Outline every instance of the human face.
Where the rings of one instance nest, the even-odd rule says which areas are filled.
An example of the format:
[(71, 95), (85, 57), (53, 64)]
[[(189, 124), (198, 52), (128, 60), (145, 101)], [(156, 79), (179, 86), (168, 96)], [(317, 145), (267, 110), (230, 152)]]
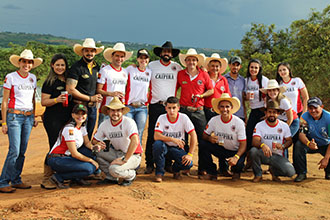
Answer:
[(220, 103), (219, 101), (218, 108), (220, 112), (220, 115), (224, 117), (229, 117), (233, 114), (231, 114), (232, 107), (233, 109), (231, 102), (227, 101), (221, 101)]
[(190, 69), (194, 69), (196, 68), (198, 63), (198, 59), (196, 57), (192, 56), (187, 56), (185, 60), (187, 68)]
[(269, 109), (269, 107), (266, 111), (266, 118), (268, 122), (272, 123), (276, 122), (277, 118), (279, 114), (278, 110), (274, 109)]
[(290, 73), (289, 69), (285, 66), (284, 65), (280, 65), (278, 69), (278, 72), (281, 77), (281, 78), (285, 80), (285, 79), (289, 79), (290, 77)]
[(64, 60), (62, 59), (58, 59), (55, 63), (51, 65), (54, 71), (57, 75), (63, 75), (66, 70), (66, 65)]
[(32, 69), (33, 65), (33, 60), (21, 59), (20, 58), (19, 65), (19, 72), (22, 73), (27, 73)]
[(276, 89), (268, 89), (267, 92), (268, 96), (273, 100), (277, 98), (279, 93), (279, 89), (275, 88)]
[(120, 68), (125, 59), (125, 53), (120, 51), (118, 51), (114, 53), (112, 57), (112, 61), (111, 63), (114, 67), (119, 68)]
[(249, 67), (249, 71), (251, 75), (252, 76), (256, 77), (257, 76), (259, 72), (260, 66), (258, 63), (254, 62), (252, 62)]
[(237, 62), (236, 62), (232, 64), (229, 64), (229, 67), (232, 74), (238, 74), (239, 70), (241, 69), (241, 65)]
[(323, 106), (321, 106), (315, 107), (311, 105), (312, 106), (308, 106), (308, 111), (313, 118), (314, 120), (318, 120), (320, 119), (322, 114)]
[(82, 50), (83, 56), (87, 62), (92, 62), (96, 54), (96, 49), (94, 48), (83, 48)]
[(79, 111), (76, 113), (72, 113), (72, 117), (75, 121), (78, 126), (81, 126), (82, 123), (86, 121), (87, 117), (87, 114), (83, 111)]
[(162, 50), (160, 54), (160, 59), (161, 57), (162, 61), (166, 62), (166, 63), (170, 61), (172, 57), (172, 50), (169, 48), (166, 48), (162, 49)]
[(145, 55), (142, 55), (137, 58), (137, 59), (139, 66), (139, 68), (145, 69), (149, 62), (149, 57)]
[(221, 63), (218, 61), (212, 60), (214, 61), (210, 61), (208, 64), (208, 70), (210, 73), (219, 74), (219, 72), (221, 68)]
[(123, 114), (123, 109), (108, 109), (108, 113), (110, 117), (111, 121), (113, 124), (117, 124), (122, 118)]
[(165, 107), (165, 109), (167, 113), (167, 114), (171, 120), (174, 119), (174, 120), (176, 119), (180, 108), (179, 109), (179, 104), (175, 103), (167, 103)]

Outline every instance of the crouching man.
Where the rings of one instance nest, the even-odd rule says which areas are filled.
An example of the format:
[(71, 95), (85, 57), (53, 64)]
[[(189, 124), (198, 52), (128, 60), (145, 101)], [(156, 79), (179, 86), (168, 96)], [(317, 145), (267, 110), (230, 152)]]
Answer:
[(252, 166), (255, 177), (254, 176), (253, 182), (260, 182), (262, 179), (262, 171), (261, 164), (266, 164), (270, 166), (270, 171), (272, 175), (272, 181), (281, 181), (278, 176), (286, 176), (291, 177), (295, 174), (295, 170), (293, 166), (290, 162), (284, 155), (284, 150), (291, 146), (292, 140), (290, 129), (287, 123), (277, 119), (278, 115), (283, 111), (280, 108), (279, 103), (269, 100), (267, 103), (266, 111), (265, 115), (266, 119), (258, 123), (255, 128), (253, 136), (252, 144), (254, 147), (250, 149), (250, 154), (252, 162)]
[[(165, 172), (165, 156), (167, 153), (170, 159), (174, 160), (174, 164), (172, 165), (173, 175), (173, 179), (181, 179), (180, 170), (186, 170), (191, 168), (193, 164), (192, 159), (193, 153), (195, 148), (197, 144), (197, 136), (193, 125), (188, 116), (179, 112), (180, 107), (178, 98), (172, 96), (168, 98), (165, 105), (165, 109), (167, 113), (160, 115), (156, 123), (155, 128), (153, 150), (153, 155), (154, 161), (156, 165), (156, 175), (155, 182), (162, 182), (162, 179)], [(190, 137), (190, 143), (188, 153), (185, 150), (185, 145), (188, 140), (185, 140), (185, 133), (188, 133)]]
[(109, 148), (103, 151), (95, 153), (101, 170), (106, 174), (106, 178), (97, 184), (117, 184), (119, 178), (124, 179), (119, 185), (126, 186), (130, 185), (136, 177), (136, 169), (140, 164), (141, 160), (142, 148), (140, 144), (137, 127), (135, 121), (123, 115), (129, 112), (129, 108), (122, 104), (118, 97), (114, 97), (112, 101), (107, 105), (103, 106), (101, 110), (104, 115), (109, 115), (110, 119), (103, 121), (93, 139), (93, 143), (96, 143), (105, 139), (109, 140), (111, 144)]

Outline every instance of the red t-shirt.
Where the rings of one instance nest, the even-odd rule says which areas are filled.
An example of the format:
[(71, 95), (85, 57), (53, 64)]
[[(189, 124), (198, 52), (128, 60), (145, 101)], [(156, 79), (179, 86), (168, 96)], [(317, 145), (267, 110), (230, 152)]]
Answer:
[(204, 102), (205, 107), (212, 108), (212, 104), (211, 102), (213, 98), (219, 98), (224, 93), (228, 93), (231, 97), (231, 91), (230, 93), (229, 85), (227, 80), (224, 76), (220, 75), (217, 81), (216, 80), (215, 84), (213, 80), (212, 83), (214, 86), (214, 94), (204, 99), (205, 103)]

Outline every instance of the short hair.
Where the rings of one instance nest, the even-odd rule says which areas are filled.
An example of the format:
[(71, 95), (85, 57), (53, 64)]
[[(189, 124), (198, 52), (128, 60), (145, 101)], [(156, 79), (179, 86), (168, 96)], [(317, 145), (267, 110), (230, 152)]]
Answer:
[(165, 103), (166, 106), (168, 103), (173, 104), (179, 104), (179, 99), (178, 98), (174, 96), (169, 96), (171, 97), (168, 97)]

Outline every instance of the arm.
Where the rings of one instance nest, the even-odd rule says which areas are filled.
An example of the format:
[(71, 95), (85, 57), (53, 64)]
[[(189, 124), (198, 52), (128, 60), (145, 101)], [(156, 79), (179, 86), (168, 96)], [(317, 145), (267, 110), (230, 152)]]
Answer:
[(310, 142), (309, 140), (306, 135), (307, 134), (305, 134), (301, 132), (299, 134), (299, 139), (301, 142), (312, 150), (314, 150), (318, 149), (317, 144), (313, 138)]
[(108, 96), (115, 97), (123, 98), (124, 96), (124, 94), (123, 93), (119, 91), (109, 92), (102, 89), (104, 85), (105, 84), (102, 84), (98, 83), (97, 85), (97, 89), (96, 92), (104, 96)]
[(118, 158), (114, 160), (111, 164), (112, 165), (121, 165), (125, 164), (134, 153), (136, 149), (139, 144), (139, 141), (138, 134), (133, 134), (130, 139), (130, 143), (128, 147), (128, 149), (124, 158)]
[(290, 109), (286, 110), (287, 120), (287, 122), (286, 123), (290, 126), (292, 124), (293, 120), (293, 112), (291, 111), (293, 111), (291, 107)]
[(7, 112), (8, 108), (8, 103), (10, 91), (9, 89), (3, 88), (3, 96), (1, 108), (2, 120), (2, 130), (3, 134), (7, 134), (8, 129), (6, 121)]
[(55, 104), (64, 102), (66, 99), (65, 95), (59, 95), (58, 97), (51, 99), (51, 94), (43, 93), (41, 93), (41, 105), (47, 107), (49, 107), (55, 105)]
[(214, 135), (209, 135), (204, 132), (203, 131), (203, 135), (202, 138), (207, 141), (211, 142), (212, 144), (216, 144), (218, 141), (218, 136)]
[(327, 150), (324, 157), (320, 160), (318, 164), (320, 165), (319, 168), (319, 169), (323, 169), (326, 168), (329, 162), (330, 154), (330, 145), (328, 145)]
[(168, 137), (164, 135), (160, 132), (159, 131), (155, 131), (154, 134), (154, 139), (155, 141), (158, 140), (165, 142), (172, 142), (176, 144), (179, 148), (184, 149), (185, 142), (182, 140), (171, 137)]
[(227, 160), (230, 166), (235, 166), (240, 158), (244, 153), (246, 150), (246, 140), (242, 140), (244, 141), (239, 141), (239, 148), (236, 154), (234, 154), (236, 155), (227, 159)]
[(91, 102), (101, 102), (102, 100), (102, 95), (98, 94), (93, 95), (95, 96), (90, 96), (80, 93), (76, 88), (78, 81), (74, 79), (70, 78), (67, 78), (66, 85), (66, 90), (67, 90), (69, 94), (73, 94), (71, 95), (76, 99), (87, 102), (93, 101)]
[(36, 106), (35, 99), (36, 89), (34, 89), (33, 97), (32, 101), (33, 105), (33, 111), (34, 119), (33, 126), (36, 127), (37, 127), (38, 123), (38, 122), (39, 121), (35, 120), (35, 116)]
[(307, 102), (309, 98), (309, 96), (307, 88), (306, 87), (300, 90), (302, 98), (303, 98), (303, 113), (307, 111)]
[(185, 165), (189, 165), (191, 163), (192, 159), (192, 157), (194, 150), (196, 147), (198, 143), (197, 139), (197, 135), (195, 130), (194, 130), (189, 133), (190, 139), (190, 144), (188, 153), (182, 157), (182, 164)]
[(261, 148), (265, 156), (268, 157), (272, 156), (272, 152), (268, 146), (266, 144), (262, 143), (261, 142), (261, 138), (258, 136), (253, 136), (252, 143), (253, 146), (257, 148)]
[[(66, 142), (66, 146), (67, 145), (72, 157), (73, 157), (81, 161), (88, 162), (92, 164), (96, 167), (97, 170), (99, 166), (97, 162), (90, 158), (85, 156), (79, 152), (78, 151), (76, 147), (75, 142)], [(86, 139), (86, 137), (88, 141), (88, 136), (86, 136), (88, 135), (84, 136), (84, 144)]]
[(200, 95), (201, 99), (202, 98), (208, 97), (214, 94), (214, 89), (210, 89), (205, 92), (201, 94)]

